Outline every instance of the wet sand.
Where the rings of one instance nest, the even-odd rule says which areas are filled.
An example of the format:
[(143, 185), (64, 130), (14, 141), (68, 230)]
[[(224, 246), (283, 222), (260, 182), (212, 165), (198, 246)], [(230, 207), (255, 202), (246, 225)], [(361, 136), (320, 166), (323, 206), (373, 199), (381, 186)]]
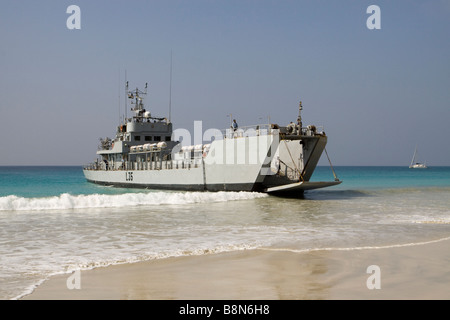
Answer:
[[(350, 250), (324, 250), (309, 252), (275, 251), (261, 249), (197, 256), (188, 256), (112, 266), (79, 272), (79, 281), (71, 284), (80, 284), (80, 289), (68, 289), (67, 281), (71, 274), (54, 276), (42, 284), (32, 293), (22, 299), (110, 299), (209, 300), (213, 299), (230, 300), (275, 300), (322, 299), (450, 299), (450, 240), (446, 240), (425, 244), (389, 248)], [(377, 265), (380, 272), (375, 271), (367, 272), (367, 267)], [(369, 289), (367, 283), (369, 279), (369, 286), (379, 285), (380, 288)]]

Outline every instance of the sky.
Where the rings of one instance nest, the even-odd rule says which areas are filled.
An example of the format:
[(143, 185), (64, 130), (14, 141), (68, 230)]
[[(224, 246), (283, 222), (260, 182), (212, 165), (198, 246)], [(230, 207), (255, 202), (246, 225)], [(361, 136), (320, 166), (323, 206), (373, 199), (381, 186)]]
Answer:
[[(171, 100), (171, 119), (175, 128), (193, 129), (194, 121), (201, 119), (203, 130), (229, 128), (231, 114), (241, 126), (270, 122), (285, 125), (297, 118), (299, 100), (303, 105), (303, 123), (322, 126), (328, 137), (327, 150), (333, 165), (408, 166), (417, 144), (419, 159), (431, 166), (450, 166), (450, 0), (392, 1), (371, 0), (313, 1), (224, 0), (96, 1), (75, 0), (65, 1), (21, 1), (5, 0), (0, 5), (0, 165), (82, 165), (94, 161), (100, 137), (114, 137), (118, 125), (125, 113), (125, 78), (132, 88), (149, 85), (145, 104), (154, 116), (168, 117)], [(66, 9), (72, 4), (80, 8), (80, 29), (69, 29), (66, 21), (73, 22), (73, 12)], [(370, 5), (378, 5), (380, 29), (368, 29), (367, 21), (374, 22), (373, 12), (366, 13)], [(327, 165), (326, 156), (319, 164)]]

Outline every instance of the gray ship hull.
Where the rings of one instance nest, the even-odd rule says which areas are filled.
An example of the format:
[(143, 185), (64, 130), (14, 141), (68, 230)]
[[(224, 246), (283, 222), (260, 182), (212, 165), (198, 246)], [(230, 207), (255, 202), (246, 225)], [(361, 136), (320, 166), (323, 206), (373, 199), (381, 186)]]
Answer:
[[(122, 172), (118, 171), (110, 172), (95, 172), (87, 170), (84, 171), (86, 179), (91, 182), (103, 185), (128, 188), (139, 188), (167, 190), (202, 191), (263, 191), (264, 187), (260, 183), (248, 182), (229, 182), (223, 181), (220, 183), (203, 183), (203, 168), (192, 168), (189, 172), (176, 170), (172, 170), (164, 172), (153, 172), (131, 171)], [(131, 175), (134, 181), (126, 181)]]
[(264, 135), (244, 136), (234, 137), (230, 139), (216, 140), (211, 143), (208, 153), (200, 152), (197, 156), (189, 150), (189, 156), (177, 152), (169, 159), (149, 162), (141, 161), (126, 165), (111, 163), (108, 168), (84, 169), (85, 176), (88, 181), (99, 184), (118, 187), (197, 191), (248, 191), (282, 193), (294, 191), (300, 193), (306, 190), (333, 185), (340, 182), (322, 182), (308, 183), (327, 142), (327, 137), (321, 134), (307, 135), (290, 139), (276, 131)]

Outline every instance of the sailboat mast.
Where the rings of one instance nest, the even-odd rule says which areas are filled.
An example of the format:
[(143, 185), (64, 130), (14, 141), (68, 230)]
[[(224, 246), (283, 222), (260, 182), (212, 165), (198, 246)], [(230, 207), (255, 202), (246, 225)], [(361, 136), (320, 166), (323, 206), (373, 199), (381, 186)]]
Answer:
[(417, 151), (417, 145), (416, 145), (412, 160), (411, 161), (411, 162), (410, 166), (414, 166), (412, 165), (414, 164)]

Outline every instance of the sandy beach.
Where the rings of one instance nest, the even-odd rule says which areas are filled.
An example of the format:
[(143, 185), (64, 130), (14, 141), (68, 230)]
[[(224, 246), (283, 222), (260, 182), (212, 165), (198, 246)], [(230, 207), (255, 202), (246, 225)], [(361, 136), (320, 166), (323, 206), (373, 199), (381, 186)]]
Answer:
[[(22, 299), (153, 299), (176, 300), (180, 299), (267, 300), (322, 299), (450, 299), (450, 249), (450, 240), (428, 243), (387, 248), (348, 250), (322, 250), (309, 252), (276, 251), (260, 249), (236, 252), (172, 258), (98, 268), (80, 272), (77, 281), (79, 288), (68, 289), (67, 281), (71, 274), (55, 276), (42, 284), (31, 294)], [(378, 270), (368, 272), (367, 268), (374, 265), (379, 266)], [(368, 289), (368, 281), (370, 286), (378, 285), (378, 288)]]

